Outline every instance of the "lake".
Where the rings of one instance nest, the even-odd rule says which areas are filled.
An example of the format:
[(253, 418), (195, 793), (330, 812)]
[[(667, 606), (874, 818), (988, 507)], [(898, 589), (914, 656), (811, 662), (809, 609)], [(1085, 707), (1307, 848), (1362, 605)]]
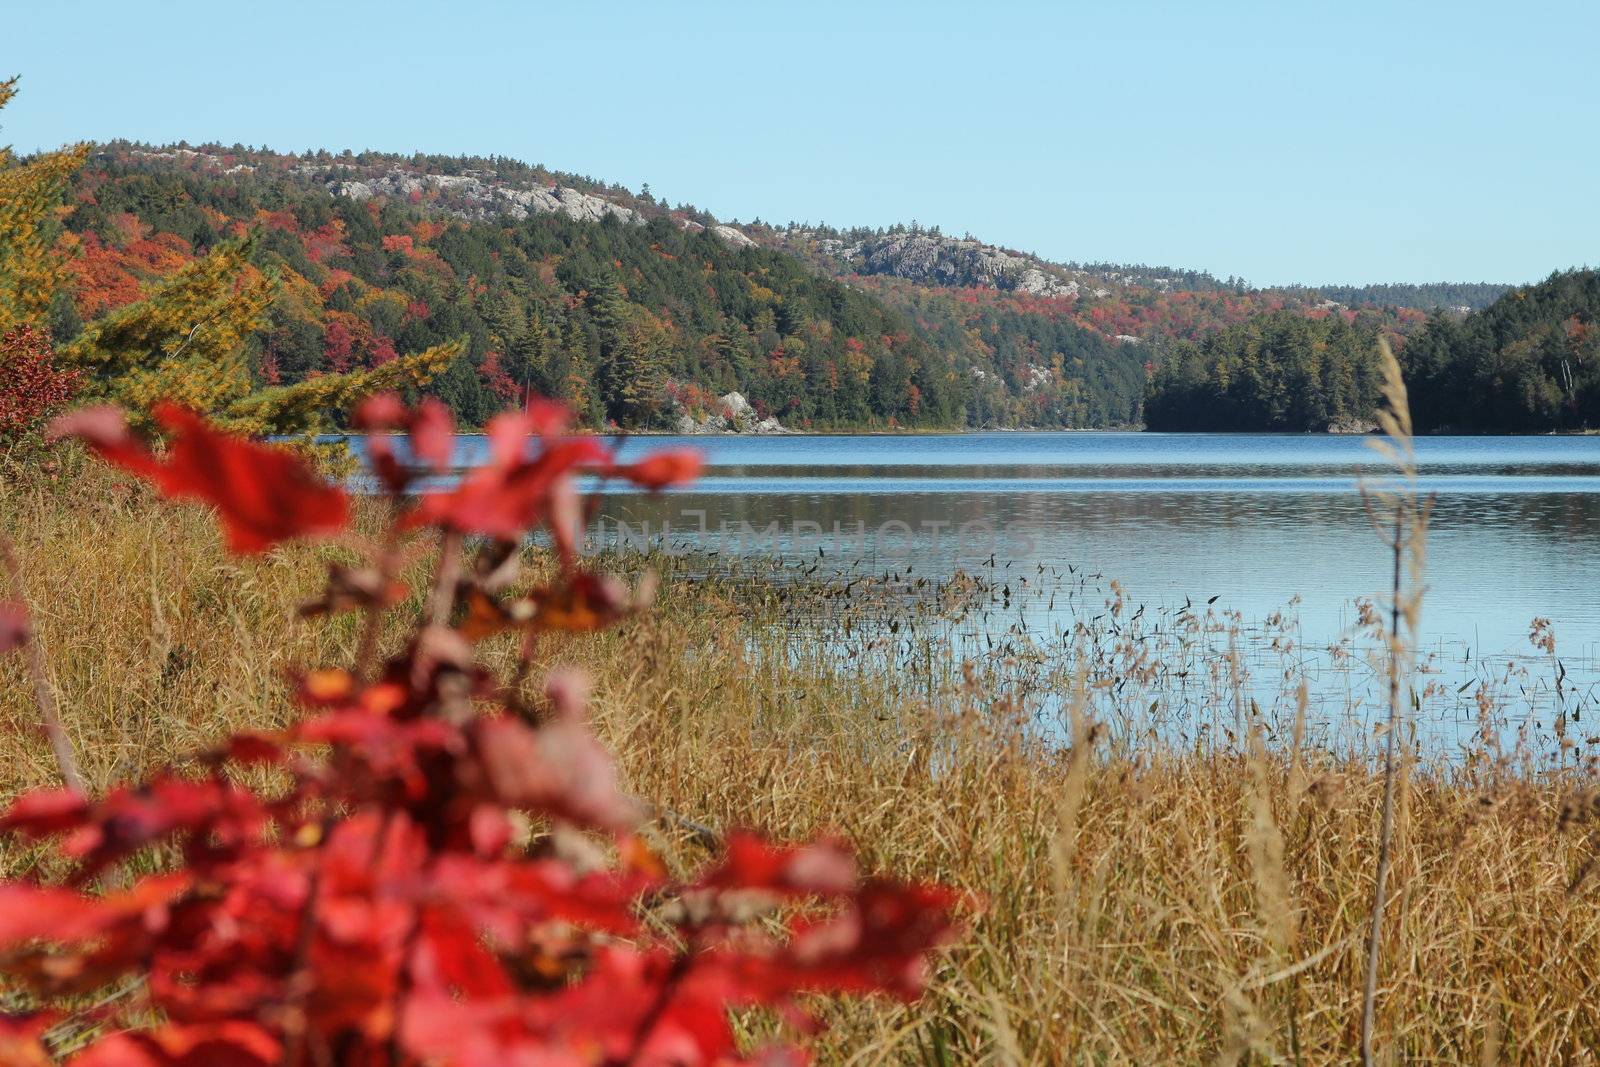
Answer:
[[(771, 539), (753, 536), (778, 523), (776, 551), (813, 564), (818, 547), (835, 568), (865, 558), (872, 570), (911, 566), (924, 575), (978, 568), (993, 555), (1020, 573), (1040, 562), (1118, 578), (1131, 600), (1160, 606), (1210, 599), (1251, 619), (1268, 616), (1296, 596), (1307, 640), (1331, 640), (1350, 622), (1354, 597), (1382, 593), (1390, 576), (1385, 550), (1371, 527), (1358, 487), (1361, 477), (1381, 481), (1388, 469), (1362, 438), (1341, 436), (1014, 432), (927, 436), (650, 437), (628, 441), (625, 457), (668, 446), (702, 449), (709, 469), (694, 488), (656, 497), (613, 491), (602, 509), (603, 521), (659, 536), (670, 522), (673, 540), (731, 551), (770, 550)], [(1554, 621), (1564, 655), (1590, 658), (1600, 647), (1600, 592), (1590, 571), (1600, 539), (1600, 437), (1440, 437), (1417, 442), (1421, 490), (1437, 495), (1429, 534), (1424, 629), (1430, 636), (1488, 652), (1521, 650), (1535, 615)]]
[[(625, 458), (660, 448), (695, 447), (707, 457), (707, 474), (692, 488), (656, 495), (608, 488), (595, 540), (610, 545), (652, 544), (731, 556), (772, 555), (810, 573), (987, 574), (1010, 590), (1058, 576), (1093, 576), (1102, 591), (1116, 578), (1128, 603), (1170, 613), (1188, 604), (1234, 613), (1250, 628), (1282, 611), (1297, 620), (1296, 640), (1309, 650), (1333, 645), (1353, 632), (1359, 597), (1382, 598), (1389, 578), (1389, 559), (1369, 521), (1358, 485), (1386, 477), (1386, 464), (1358, 436), (1208, 435), (1099, 432), (1001, 432), (906, 436), (639, 437), (624, 444)], [(1600, 538), (1600, 437), (1430, 437), (1417, 442), (1421, 491), (1436, 495), (1429, 536), (1421, 644), (1454, 683), (1542, 657), (1527, 640), (1535, 616), (1552, 620), (1569, 686), (1592, 689), (1600, 643), (1600, 596), (1590, 570)], [(1102, 610), (1110, 592), (1023, 605), (1031, 626), (1061, 625), (1072, 614)], [(483, 438), (464, 438), (459, 459), (467, 466), (482, 456)]]

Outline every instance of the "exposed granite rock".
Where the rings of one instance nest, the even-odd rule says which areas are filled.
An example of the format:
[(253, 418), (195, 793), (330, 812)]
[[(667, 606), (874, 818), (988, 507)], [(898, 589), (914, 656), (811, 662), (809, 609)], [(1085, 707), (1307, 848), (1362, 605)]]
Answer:
[(681, 412), (676, 416), (675, 427), (679, 434), (740, 433), (762, 435), (790, 433), (775, 417), (758, 418), (756, 410), (742, 394), (736, 391), (723, 395), (718, 401), (719, 411), (696, 416), (687, 412)]
[(1379, 429), (1376, 422), (1370, 419), (1349, 416), (1329, 423), (1326, 432), (1330, 434), (1345, 435), (1356, 435), (1374, 433)]
[(723, 224), (711, 226), (711, 230), (726, 243), (735, 249), (755, 247), (757, 243), (737, 228)]
[(795, 248), (808, 247), (836, 262), (840, 268), (864, 274), (889, 275), (928, 284), (967, 287), (985, 287), (1043, 297), (1076, 297), (1080, 287), (1066, 269), (1030, 256), (1008, 251), (967, 238), (959, 239), (928, 232), (912, 231), (873, 236), (854, 243), (797, 229), (780, 233), (780, 242)]
[(719, 397), (719, 404), (724, 415), (735, 423), (747, 422), (755, 417), (756, 413), (754, 408), (741, 393), (734, 391)]
[(442, 208), (451, 214), (471, 220), (505, 217), (524, 219), (536, 214), (558, 213), (578, 221), (598, 221), (611, 215), (627, 223), (642, 221), (635, 211), (570, 187), (544, 187), (516, 188), (466, 175), (415, 174), (396, 168), (380, 176), (362, 179), (336, 179), (327, 184), (332, 193), (358, 200), (365, 200), (378, 195), (404, 198), (433, 191), (438, 191)]

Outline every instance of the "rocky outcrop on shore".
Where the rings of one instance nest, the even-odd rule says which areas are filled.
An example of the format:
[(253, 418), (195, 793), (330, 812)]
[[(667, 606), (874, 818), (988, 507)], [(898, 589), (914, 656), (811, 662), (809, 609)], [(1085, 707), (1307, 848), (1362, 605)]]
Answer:
[(683, 434), (704, 434), (737, 433), (764, 435), (790, 433), (775, 417), (760, 418), (755, 409), (741, 393), (734, 391), (720, 397), (717, 404), (718, 411), (696, 414), (685, 412), (679, 413), (676, 420), (676, 431)]

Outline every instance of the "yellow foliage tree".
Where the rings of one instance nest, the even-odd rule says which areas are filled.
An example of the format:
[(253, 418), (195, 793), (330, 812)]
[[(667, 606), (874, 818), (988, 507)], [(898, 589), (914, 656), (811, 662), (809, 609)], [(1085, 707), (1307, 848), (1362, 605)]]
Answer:
[(90, 380), (89, 394), (143, 412), (158, 400), (167, 399), (200, 411), (215, 412), (247, 397), (253, 384), (244, 355), (246, 340), (259, 328), (276, 292), (276, 279), (255, 269), (248, 261), (253, 242), (246, 238), (220, 244), (209, 253), (149, 287), (143, 299), (111, 312), (88, 324), (78, 338), (58, 348), (58, 358), (66, 365), (82, 368)]
[(373, 368), (310, 378), (299, 383), (256, 390), (244, 355), (247, 340), (261, 325), (278, 289), (277, 279), (254, 268), (248, 261), (254, 239), (250, 236), (218, 245), (207, 255), (153, 285), (144, 299), (93, 321), (77, 339), (57, 350), (64, 364), (82, 367), (93, 376), (90, 391), (138, 415), (164, 399), (212, 414), (218, 423), (249, 433), (309, 433), (328, 428), (329, 419), (372, 392), (425, 385), (464, 351), (463, 341), (444, 344)]
[(219, 411), (218, 422), (245, 433), (315, 433), (330, 429), (330, 415), (348, 412), (358, 400), (373, 393), (423, 386), (449, 367), (465, 351), (466, 341), (456, 340), (405, 356), (371, 369), (313, 377), (297, 383), (255, 391)]
[[(59, 243), (60, 228), (57, 216), (68, 180), (87, 158), (88, 145), (77, 145), (37, 156), (26, 164), (18, 163), (9, 147), (0, 147), (0, 335), (19, 325), (45, 326), (52, 301), (67, 279), (67, 255)], [(0, 109), (15, 95), (17, 78), (0, 81)]]
[[(425, 385), (465, 351), (465, 342), (446, 343), (374, 368), (312, 378), (285, 386), (256, 390), (247, 357), (248, 341), (260, 328), (279, 288), (279, 279), (252, 266), (253, 234), (217, 245), (208, 254), (150, 285), (142, 299), (90, 322), (78, 337), (56, 349), (58, 362), (84, 371), (87, 396), (121, 405), (138, 420), (158, 401), (169, 400), (212, 415), (220, 423), (251, 433), (303, 433), (327, 429), (330, 419), (372, 392)], [(0, 151), (0, 332), (17, 322), (42, 325), (56, 293), (67, 283), (67, 261), (56, 220), (68, 179), (87, 157), (87, 146), (77, 146), (16, 166), (8, 151)], [(0, 83), (0, 107), (15, 93), (15, 79)]]

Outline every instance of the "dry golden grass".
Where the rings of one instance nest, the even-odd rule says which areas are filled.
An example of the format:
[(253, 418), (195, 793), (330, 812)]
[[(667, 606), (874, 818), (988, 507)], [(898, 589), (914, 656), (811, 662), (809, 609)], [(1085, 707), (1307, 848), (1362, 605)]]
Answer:
[[(792, 657), (754, 621), (764, 609), (725, 587), (668, 581), (661, 610), (612, 633), (547, 645), (547, 661), (583, 665), (597, 677), (596, 726), (618, 754), (630, 788), (675, 813), (711, 827), (752, 826), (783, 838), (836, 830), (856, 843), (871, 866), (969, 888), (986, 901), (967, 938), (944, 957), (926, 1000), (913, 1007), (877, 1002), (840, 1003), (818, 1051), (823, 1062), (1036, 1063), (1350, 1062), (1356, 1056), (1381, 778), (1363, 761), (1243, 745), (1239, 752), (1089, 750), (1090, 724), (1082, 724), (1077, 755), (1022, 739), (1013, 708), (975, 683), (941, 686), (912, 701), (889, 670)], [(291, 713), (281, 680), (290, 666), (348, 661), (357, 637), (354, 621), (299, 623), (292, 609), (313, 595), (335, 546), (281, 550), (259, 560), (230, 561), (202, 510), (161, 504), (114, 476), (73, 466), (54, 481), (0, 487), (0, 524), (17, 540), (67, 725), (88, 779), (96, 788), (177, 756), (234, 727), (272, 727)], [(1505, 775), (1491, 792), (1470, 769), (1416, 766), (1401, 782), (1379, 990), (1378, 1055), (1396, 1062), (1588, 1063), (1600, 1036), (1600, 885), (1567, 886), (1596, 850), (1588, 822), (1557, 828), (1572, 782)], [(55, 778), (17, 656), (0, 662), (4, 797)], [(676, 822), (655, 831), (673, 860), (693, 863), (699, 847)]]

